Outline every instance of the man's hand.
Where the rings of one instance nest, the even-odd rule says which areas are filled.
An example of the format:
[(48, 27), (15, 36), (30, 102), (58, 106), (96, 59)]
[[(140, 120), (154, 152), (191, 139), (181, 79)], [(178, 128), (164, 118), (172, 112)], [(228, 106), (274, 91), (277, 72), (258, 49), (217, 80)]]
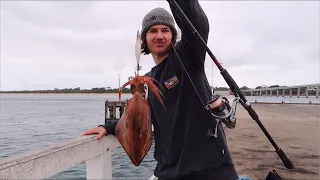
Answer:
[(107, 132), (106, 132), (105, 128), (104, 128), (100, 126), (101, 127), (98, 127), (85, 131), (81, 136), (89, 135), (94, 134), (98, 134), (97, 138), (98, 140), (102, 139), (102, 137), (106, 135)]

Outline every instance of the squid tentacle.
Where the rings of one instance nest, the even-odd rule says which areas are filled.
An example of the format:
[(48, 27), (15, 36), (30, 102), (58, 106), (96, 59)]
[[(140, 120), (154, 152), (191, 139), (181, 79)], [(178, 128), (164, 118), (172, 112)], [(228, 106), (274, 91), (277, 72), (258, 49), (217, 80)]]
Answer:
[(155, 82), (159, 85), (163, 92), (164, 89), (162, 85), (155, 79), (154, 78), (145, 76), (145, 79), (151, 80)]
[(132, 84), (133, 82), (133, 80), (130, 80), (128, 81), (120, 88), (119, 93), (119, 101), (121, 101), (121, 95), (124, 88), (128, 85)]
[(164, 96), (163, 95), (162, 93), (158, 88), (158, 87), (149, 80), (145, 81), (145, 82), (152, 91), (156, 96), (163, 106), (166, 111), (166, 109), (162, 99), (160, 95)]

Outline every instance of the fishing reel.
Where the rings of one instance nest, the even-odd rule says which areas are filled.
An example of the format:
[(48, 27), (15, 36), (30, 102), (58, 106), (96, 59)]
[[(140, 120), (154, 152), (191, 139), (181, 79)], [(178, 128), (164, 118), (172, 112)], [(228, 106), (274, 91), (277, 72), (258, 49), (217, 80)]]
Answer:
[(236, 123), (236, 119), (235, 115), (236, 111), (236, 106), (239, 101), (239, 97), (237, 95), (235, 98), (231, 106), (229, 100), (225, 97), (219, 97), (221, 96), (217, 94), (212, 97), (205, 109), (211, 113), (212, 117), (217, 120), (217, 124), (216, 125), (214, 134), (213, 134), (211, 129), (209, 130), (207, 134), (210, 137), (214, 136), (213, 137), (217, 138), (218, 136), (218, 128), (221, 123), (225, 124), (229, 129), (231, 129), (235, 128)]

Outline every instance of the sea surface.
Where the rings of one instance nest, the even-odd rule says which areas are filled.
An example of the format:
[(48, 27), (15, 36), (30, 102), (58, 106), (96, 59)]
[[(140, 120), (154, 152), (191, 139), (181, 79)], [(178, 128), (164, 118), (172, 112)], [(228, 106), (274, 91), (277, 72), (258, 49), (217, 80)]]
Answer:
[[(0, 158), (6, 157), (47, 146), (51, 144), (80, 136), (84, 131), (92, 128), (104, 123), (104, 104), (106, 100), (111, 101), (116, 101), (118, 97), (117, 94), (0, 94)], [(154, 145), (142, 163), (137, 167), (133, 165), (121, 147), (114, 150), (112, 155), (113, 175), (114, 178), (128, 179), (147, 179), (152, 176), (156, 163), (153, 157)], [(313, 97), (306, 98), (304, 97), (274, 97), (258, 96), (246, 96), (249, 102), (266, 102), (303, 103), (320, 103), (320, 99)], [(48, 179), (86, 179), (86, 168), (84, 162), (53, 176)], [(123, 95), (124, 99), (132, 97), (129, 95)]]

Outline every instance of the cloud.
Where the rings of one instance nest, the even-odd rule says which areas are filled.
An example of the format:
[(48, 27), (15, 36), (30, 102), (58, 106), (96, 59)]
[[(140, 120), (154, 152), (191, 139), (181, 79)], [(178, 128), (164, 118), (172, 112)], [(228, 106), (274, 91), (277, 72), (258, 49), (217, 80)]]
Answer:
[[(162, 1), (22, 1), (3, 1), (1, 9), (1, 90), (70, 88), (77, 87), (85, 88), (100, 87), (118, 87), (118, 76), (121, 75), (121, 83), (125, 82), (135, 72), (135, 57), (134, 50), (136, 30), (141, 27), (141, 20), (147, 12), (156, 7), (163, 7), (170, 10), (167, 2)], [(208, 17), (210, 25), (210, 31), (208, 45), (213, 53), (234, 78), (239, 86), (255, 87), (262, 84), (270, 85), (277, 84), (303, 84), (319, 82), (319, 51), (320, 47), (319, 43), (320, 1), (242, 1), (238, 2), (224, 1), (199, 1)], [(228, 86), (207, 54), (206, 71), (209, 82), (215, 86)], [(141, 56), (142, 75), (155, 66), (151, 56)]]

